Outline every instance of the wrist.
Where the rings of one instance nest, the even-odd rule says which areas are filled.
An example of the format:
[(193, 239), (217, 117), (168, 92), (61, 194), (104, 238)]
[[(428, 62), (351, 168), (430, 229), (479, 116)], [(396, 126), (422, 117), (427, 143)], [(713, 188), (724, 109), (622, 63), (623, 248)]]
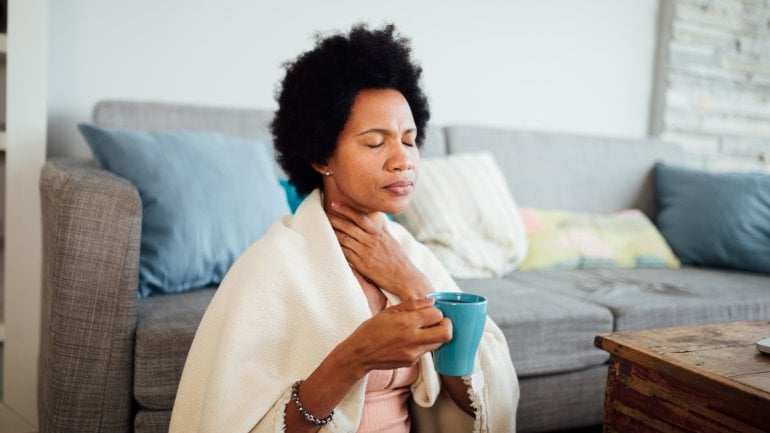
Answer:
[(328, 423), (332, 420), (334, 413), (333, 409), (327, 416), (321, 418), (314, 415), (305, 408), (299, 395), (299, 388), (304, 381), (299, 379), (292, 387), (291, 392), (291, 399), (295, 404), (297, 410), (302, 418), (303, 418), (309, 423), (317, 426), (321, 426)]
[(362, 355), (358, 349), (353, 336), (350, 336), (333, 349), (329, 356), (324, 360), (319, 368), (326, 368), (336, 370), (337, 374), (341, 375), (340, 380), (352, 384), (362, 379), (370, 370), (367, 366), (366, 359)]
[(429, 280), (421, 271), (414, 269), (414, 272), (407, 277), (401, 280), (398, 288), (400, 296), (403, 301), (410, 299), (421, 299), (426, 297), (429, 293), (433, 293), (434, 290)]
[(345, 343), (340, 343), (304, 380), (300, 380), (293, 385), (290, 394), (290, 403), (287, 407), (286, 413), (293, 413), (292, 422), (304, 424), (309, 423), (316, 425), (326, 419), (328, 423), (333, 415), (334, 409), (355, 384), (364, 376), (354, 360), (348, 354)]

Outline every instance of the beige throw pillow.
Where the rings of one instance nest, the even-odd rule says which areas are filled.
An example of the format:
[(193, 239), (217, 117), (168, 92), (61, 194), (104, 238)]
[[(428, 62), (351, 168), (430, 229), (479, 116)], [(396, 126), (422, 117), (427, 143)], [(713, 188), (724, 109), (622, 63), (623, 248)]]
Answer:
[(498, 277), (514, 271), (527, 254), (527, 237), (519, 212), (505, 180), (491, 153), (479, 153), (462, 153), (439, 158), (424, 159), (421, 164), (419, 177), (410, 207), (395, 219), (403, 225), (420, 241), (432, 251), (454, 277), (467, 278)]

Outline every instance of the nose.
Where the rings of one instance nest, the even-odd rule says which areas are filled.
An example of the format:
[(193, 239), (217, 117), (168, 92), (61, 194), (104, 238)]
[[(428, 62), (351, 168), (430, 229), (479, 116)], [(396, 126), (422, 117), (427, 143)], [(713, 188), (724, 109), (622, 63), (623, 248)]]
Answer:
[(412, 157), (405, 146), (398, 142), (394, 147), (394, 149), (389, 156), (387, 163), (387, 168), (391, 171), (398, 171), (396, 172), (406, 171), (414, 169), (414, 164), (412, 160)]

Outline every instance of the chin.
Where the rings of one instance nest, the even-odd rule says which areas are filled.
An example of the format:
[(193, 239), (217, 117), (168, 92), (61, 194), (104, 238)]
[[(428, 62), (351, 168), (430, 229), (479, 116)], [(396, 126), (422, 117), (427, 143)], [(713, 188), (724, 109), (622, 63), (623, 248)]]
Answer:
[(399, 214), (403, 212), (408, 208), (412, 198), (407, 198), (403, 199), (389, 203), (385, 206), (380, 206), (383, 208), (377, 210), (388, 214), (395, 215)]

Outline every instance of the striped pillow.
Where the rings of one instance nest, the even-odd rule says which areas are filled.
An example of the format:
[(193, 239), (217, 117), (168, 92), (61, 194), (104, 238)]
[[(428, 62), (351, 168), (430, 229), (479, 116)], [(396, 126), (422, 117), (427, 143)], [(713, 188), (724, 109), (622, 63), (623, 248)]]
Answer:
[(502, 276), (514, 270), (525, 257), (527, 250), (527, 236), (517, 207), (499, 167), (490, 153), (464, 153), (423, 160), (420, 167), (420, 174), (410, 207), (395, 219), (403, 225), (421, 242), (427, 245), (455, 278), (477, 278)]

